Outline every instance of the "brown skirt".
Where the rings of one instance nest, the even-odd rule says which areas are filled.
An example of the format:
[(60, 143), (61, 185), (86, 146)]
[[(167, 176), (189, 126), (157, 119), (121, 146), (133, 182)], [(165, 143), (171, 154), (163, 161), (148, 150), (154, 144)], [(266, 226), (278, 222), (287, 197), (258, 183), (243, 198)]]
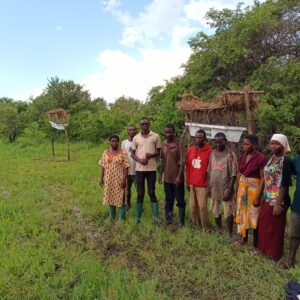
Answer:
[(267, 203), (264, 203), (260, 214), (258, 220), (258, 235), (259, 239), (258, 244), (258, 248), (262, 253), (276, 261), (280, 260), (283, 256), (284, 240), (284, 236), (286, 221), (286, 215), (288, 207), (284, 206), (283, 212), (278, 216), (273, 216), (273, 206), (271, 206)]

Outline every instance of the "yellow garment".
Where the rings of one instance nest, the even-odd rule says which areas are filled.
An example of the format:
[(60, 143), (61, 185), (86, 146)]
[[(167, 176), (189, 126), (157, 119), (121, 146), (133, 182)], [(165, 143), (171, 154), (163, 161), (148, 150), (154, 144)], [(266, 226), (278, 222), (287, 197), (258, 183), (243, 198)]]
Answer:
[(244, 239), (246, 236), (246, 229), (256, 229), (257, 225), (257, 222), (261, 207), (253, 207), (253, 203), (259, 192), (260, 182), (261, 184), (261, 178), (248, 178), (242, 175), (240, 177), (237, 195), (237, 201), (236, 222), (238, 225), (238, 234), (239, 232)]

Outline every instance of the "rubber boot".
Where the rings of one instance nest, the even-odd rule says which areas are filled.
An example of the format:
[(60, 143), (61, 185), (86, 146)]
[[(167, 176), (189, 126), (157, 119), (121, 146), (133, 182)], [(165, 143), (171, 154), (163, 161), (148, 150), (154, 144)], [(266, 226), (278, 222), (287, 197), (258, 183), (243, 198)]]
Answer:
[(136, 224), (139, 224), (141, 220), (141, 216), (143, 211), (143, 203), (136, 203), (136, 213), (135, 211)]
[(169, 225), (172, 224), (173, 218), (173, 210), (169, 208), (165, 207), (165, 225)]
[(109, 219), (111, 220), (115, 219), (116, 215), (116, 206), (112, 205), (109, 205)]
[(179, 213), (180, 227), (183, 227), (185, 224), (185, 207), (181, 208), (179, 208)]
[(161, 222), (159, 218), (158, 211), (158, 203), (156, 202), (151, 202), (151, 206), (153, 218), (156, 223), (160, 224)]
[(228, 230), (229, 237), (232, 237), (233, 232), (234, 218), (233, 216), (229, 216), (231, 217), (227, 217), (226, 221)]
[(126, 205), (123, 205), (123, 206), (119, 208), (119, 221), (127, 219), (126, 218)]
[(217, 227), (217, 231), (218, 233), (222, 233), (222, 217), (220, 214), (219, 217), (215, 218), (215, 220)]

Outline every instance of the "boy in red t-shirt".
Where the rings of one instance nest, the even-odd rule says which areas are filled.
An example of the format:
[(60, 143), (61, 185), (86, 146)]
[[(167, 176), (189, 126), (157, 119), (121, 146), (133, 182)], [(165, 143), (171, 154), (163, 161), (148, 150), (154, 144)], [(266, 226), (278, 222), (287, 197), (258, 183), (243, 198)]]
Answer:
[(190, 206), (192, 222), (195, 225), (199, 225), (206, 229), (210, 229), (210, 224), (208, 216), (207, 201), (207, 191), (208, 181), (207, 170), (209, 162), (211, 151), (211, 147), (205, 143), (206, 139), (206, 134), (204, 130), (198, 130), (195, 135), (195, 144), (187, 149), (186, 166), (186, 181), (187, 187), (190, 192)]

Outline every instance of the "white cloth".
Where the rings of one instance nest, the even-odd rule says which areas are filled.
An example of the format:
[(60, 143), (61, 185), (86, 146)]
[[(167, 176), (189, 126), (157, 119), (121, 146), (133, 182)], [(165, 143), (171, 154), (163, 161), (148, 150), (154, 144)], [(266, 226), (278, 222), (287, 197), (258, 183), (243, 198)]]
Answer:
[(136, 175), (135, 169), (136, 163), (136, 161), (131, 157), (132, 149), (132, 141), (129, 141), (128, 139), (123, 141), (121, 147), (127, 154), (129, 159), (130, 167), (128, 173), (128, 175)]
[(271, 139), (271, 141), (276, 141), (278, 142), (283, 146), (285, 153), (291, 151), (288, 140), (286, 136), (282, 134), (274, 134)]

